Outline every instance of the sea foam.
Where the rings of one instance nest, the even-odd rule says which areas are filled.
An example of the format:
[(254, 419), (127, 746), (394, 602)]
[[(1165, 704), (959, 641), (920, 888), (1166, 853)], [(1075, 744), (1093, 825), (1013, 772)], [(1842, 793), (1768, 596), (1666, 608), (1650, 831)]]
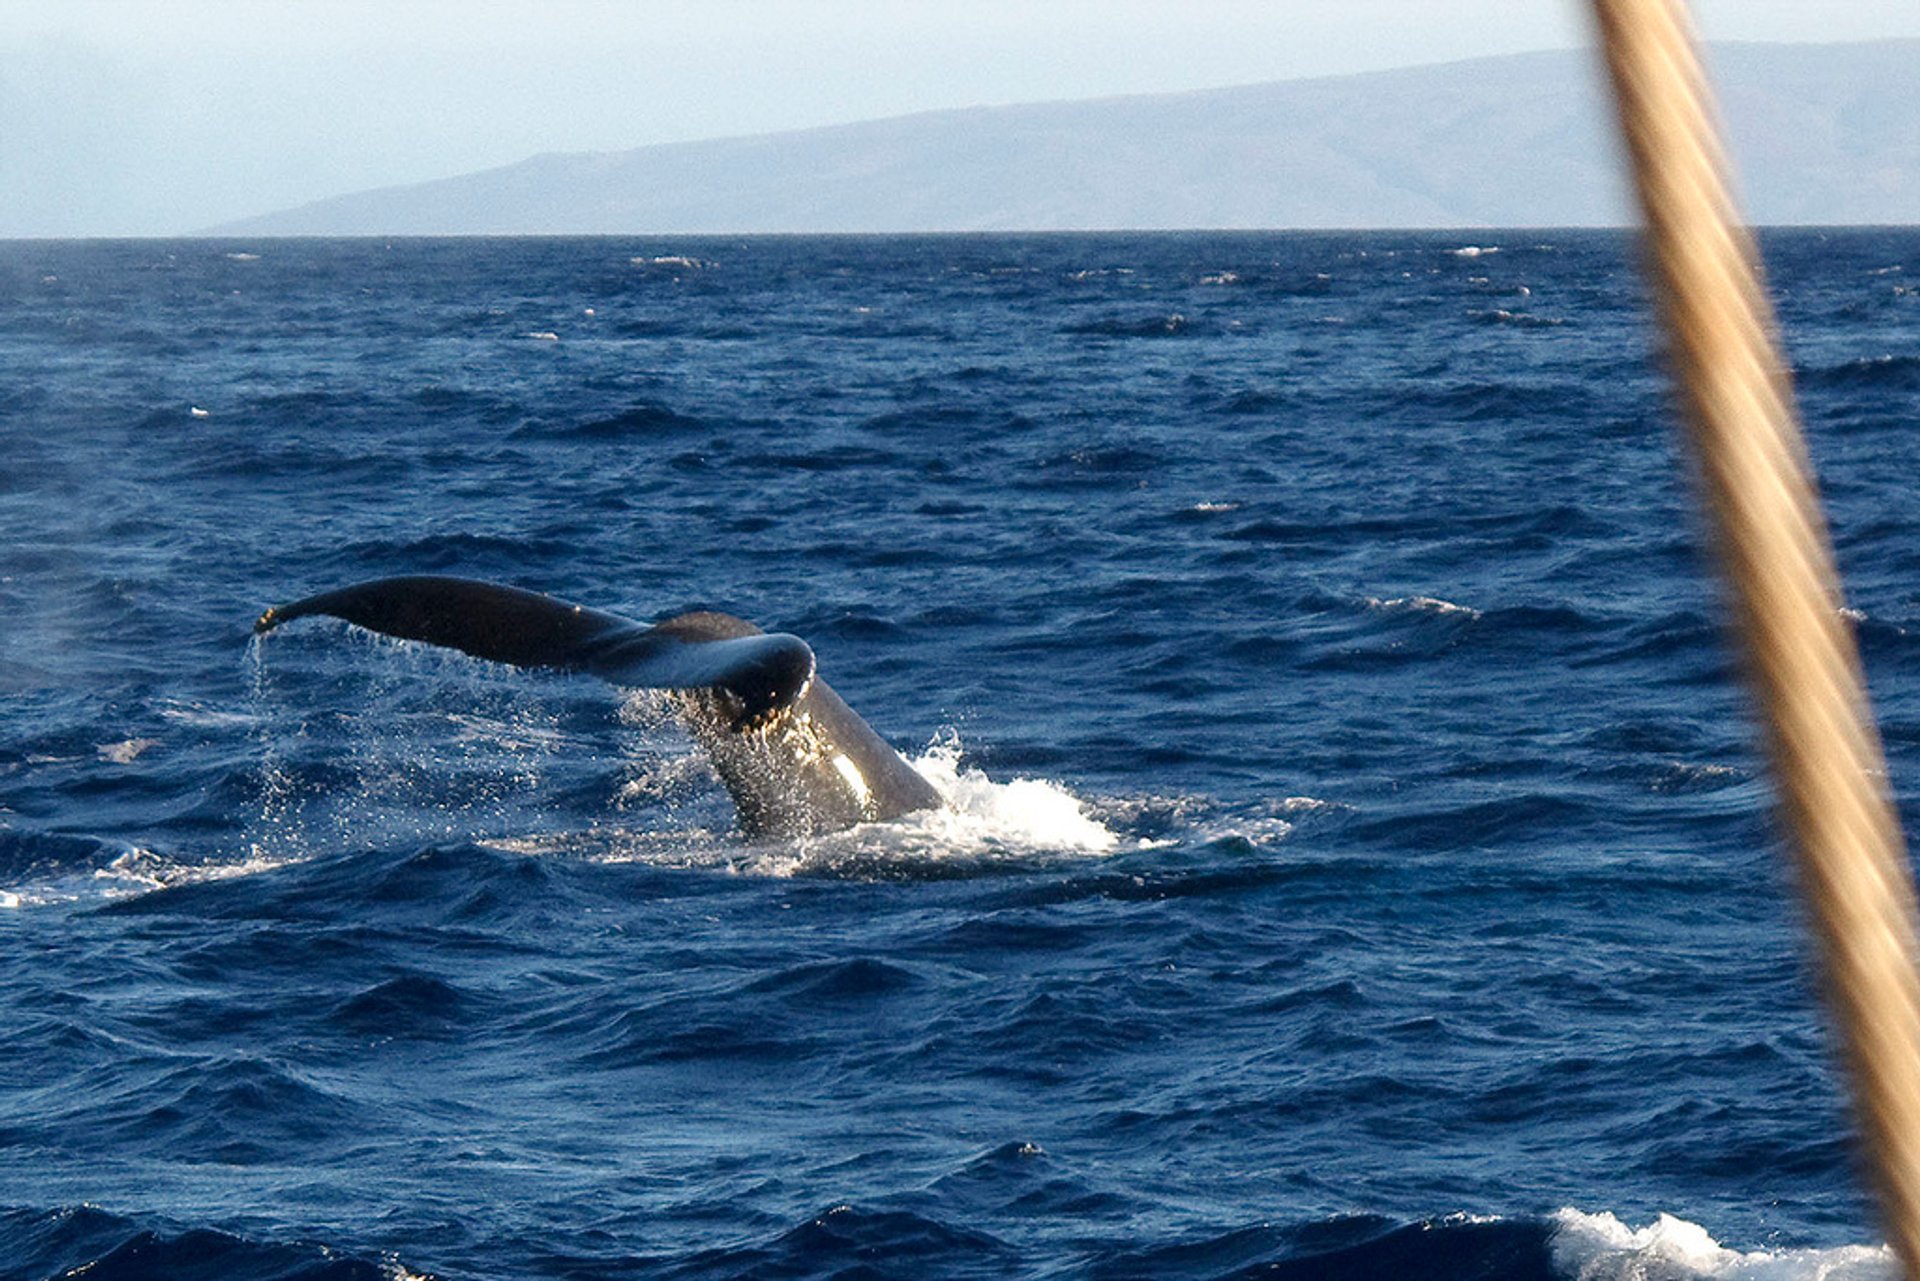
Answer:
[(1587, 1214), (1568, 1207), (1554, 1213), (1553, 1259), (1558, 1272), (1572, 1281), (1687, 1281), (1692, 1278), (1710, 1278), (1716, 1281), (1891, 1281), (1899, 1274), (1896, 1260), (1888, 1247), (1847, 1246), (1825, 1249), (1741, 1252), (1722, 1246), (1700, 1225), (1663, 1213), (1648, 1227), (1633, 1229), (1611, 1213)]

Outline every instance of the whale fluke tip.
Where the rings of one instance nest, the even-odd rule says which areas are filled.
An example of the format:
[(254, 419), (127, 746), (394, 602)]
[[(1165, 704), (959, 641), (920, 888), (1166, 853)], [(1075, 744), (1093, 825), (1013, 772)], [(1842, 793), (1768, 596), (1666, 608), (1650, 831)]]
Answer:
[(253, 633), (262, 634), (273, 629), (281, 620), (277, 607), (269, 607), (257, 618), (253, 625)]

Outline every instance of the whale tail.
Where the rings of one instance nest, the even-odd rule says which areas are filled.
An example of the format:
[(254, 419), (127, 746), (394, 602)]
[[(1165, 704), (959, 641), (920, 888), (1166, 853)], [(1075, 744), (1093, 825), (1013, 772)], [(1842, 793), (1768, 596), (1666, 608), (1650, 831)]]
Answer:
[(673, 616), (652, 626), (521, 589), (454, 577), (408, 576), (357, 584), (265, 610), (253, 627), (258, 634), (307, 615), (328, 615), (386, 635), (452, 648), (494, 662), (591, 674), (623, 687), (674, 691), (676, 708), (734, 799), (743, 829), (758, 835), (808, 835), (938, 806), (939, 794), (817, 676), (813, 650), (797, 636), (768, 632), (732, 615), (704, 611)]

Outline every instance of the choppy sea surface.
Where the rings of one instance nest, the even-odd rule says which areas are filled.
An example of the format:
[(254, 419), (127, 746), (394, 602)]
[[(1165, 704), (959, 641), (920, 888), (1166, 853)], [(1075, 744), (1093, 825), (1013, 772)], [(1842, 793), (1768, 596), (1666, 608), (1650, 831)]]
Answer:
[[(1879, 1278), (1894, 1274), (1864, 1195), (1802, 936), (1624, 235), (1511, 230), (1502, 233), (0, 244), (0, 1278), (181, 1278)], [(312, 620), (252, 641), (262, 607), (362, 578), (417, 571), (492, 578), (645, 619), (706, 605), (808, 638), (832, 684), (950, 798), (944, 811), (803, 842), (747, 840), (702, 758), (658, 704), (585, 678), (517, 671)], [(1777, 231), (1763, 241), (1906, 820), (1920, 772), (1920, 230)]]

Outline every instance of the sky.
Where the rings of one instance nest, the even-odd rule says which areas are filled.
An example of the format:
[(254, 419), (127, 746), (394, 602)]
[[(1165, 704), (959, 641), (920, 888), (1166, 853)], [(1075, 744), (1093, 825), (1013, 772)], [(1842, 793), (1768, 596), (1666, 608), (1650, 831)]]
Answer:
[[(509, 164), (540, 152), (608, 150), (855, 121), (932, 109), (1173, 91), (1371, 70), (1589, 43), (1585, 5), (1579, 0), (516, 0), (7, 0), (0, 4), (0, 237), (175, 234), (328, 196)], [(1920, 4), (1909, 0), (1697, 0), (1693, 12), (1708, 39), (1828, 41), (1920, 36)]]

